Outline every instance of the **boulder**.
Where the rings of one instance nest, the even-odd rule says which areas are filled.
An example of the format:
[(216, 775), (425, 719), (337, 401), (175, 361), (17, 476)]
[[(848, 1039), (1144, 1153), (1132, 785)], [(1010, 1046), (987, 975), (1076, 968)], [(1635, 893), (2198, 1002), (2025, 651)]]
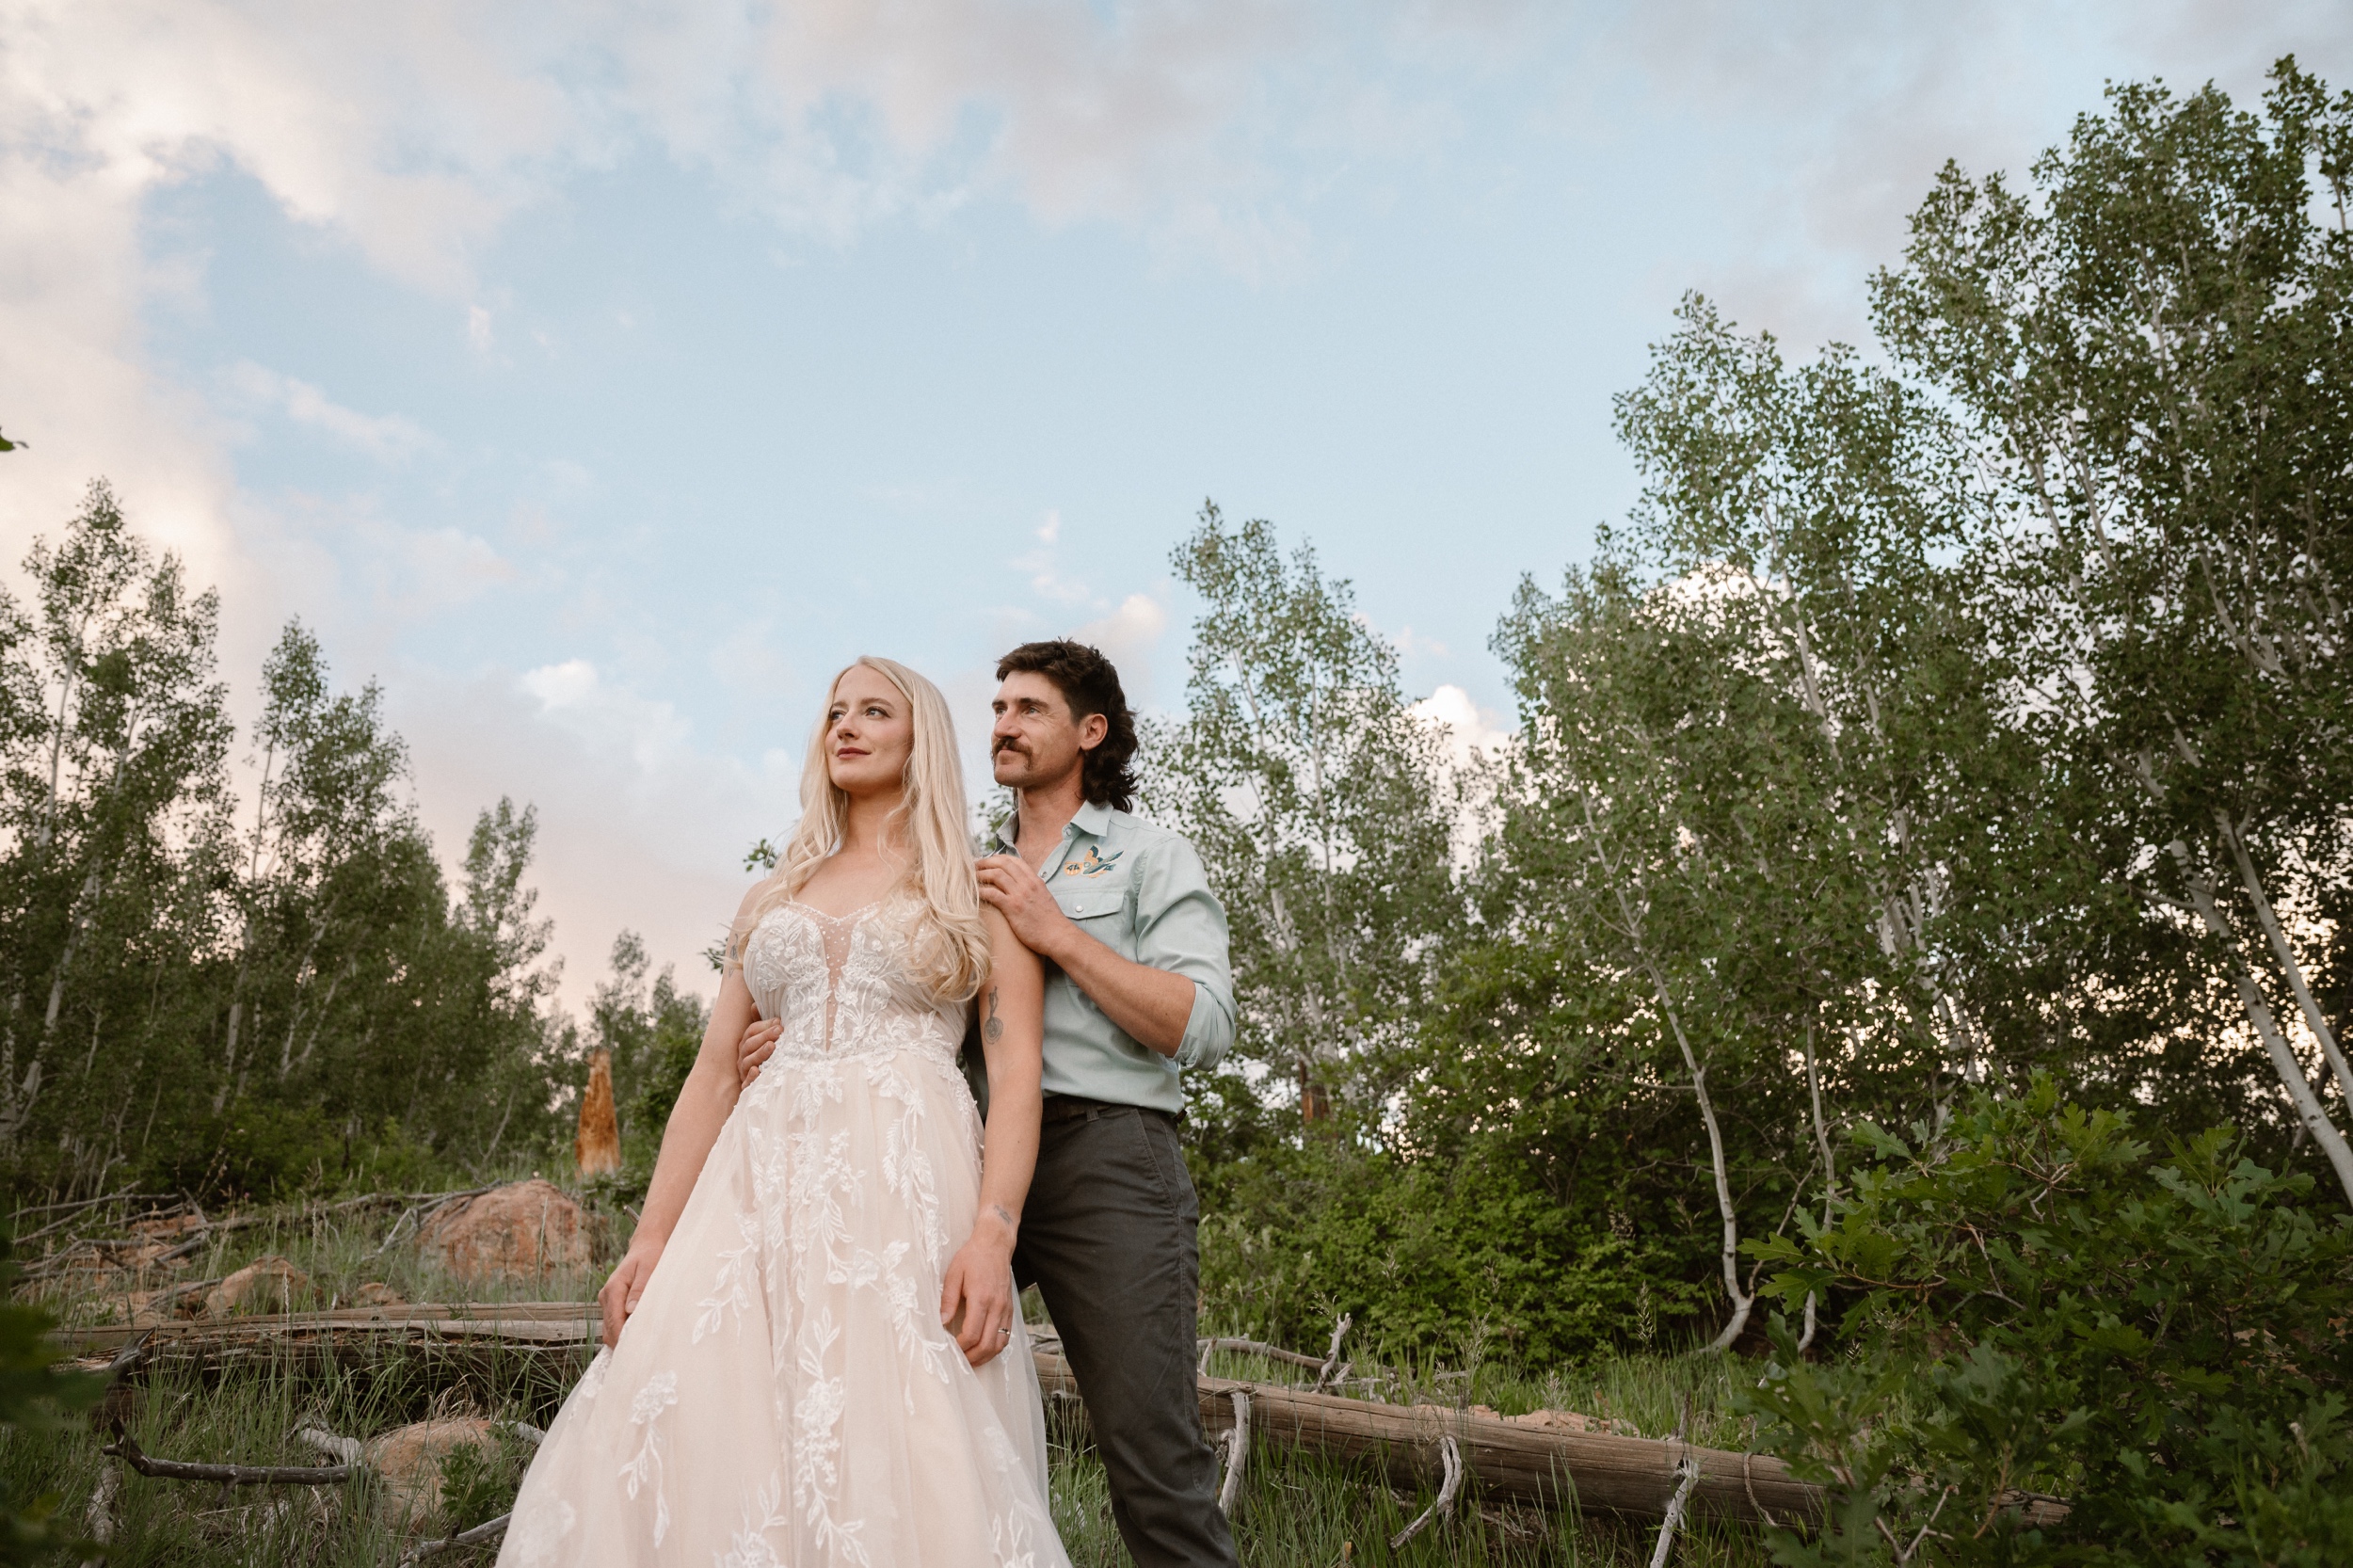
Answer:
[(547, 1181), (536, 1178), (503, 1186), (480, 1195), (453, 1202), (434, 1213), (420, 1229), (420, 1243), (425, 1254), (461, 1279), (539, 1274), (551, 1270), (586, 1267), (592, 1260), (591, 1219), (577, 1202)]
[(486, 1417), (447, 1416), (412, 1423), (373, 1438), (362, 1447), (361, 1459), (382, 1478), (384, 1505), (388, 1517), (413, 1529), (424, 1528), (439, 1512), (441, 1500), (441, 1466), (443, 1459), (460, 1446), (495, 1448), (497, 1423)]
[(407, 1304), (406, 1299), (391, 1287), (380, 1282), (372, 1281), (360, 1285), (353, 1294), (352, 1302), (357, 1306), (378, 1307)]
[(296, 1298), (308, 1292), (311, 1281), (289, 1260), (274, 1254), (257, 1259), (226, 1277), (204, 1295), (204, 1314), (219, 1318), (238, 1311), (277, 1312), (292, 1310)]
[(611, 1068), (611, 1051), (600, 1049), (592, 1055), (588, 1088), (582, 1101), (576, 1143), (576, 1160), (580, 1175), (584, 1177), (617, 1170), (620, 1164), (619, 1136)]

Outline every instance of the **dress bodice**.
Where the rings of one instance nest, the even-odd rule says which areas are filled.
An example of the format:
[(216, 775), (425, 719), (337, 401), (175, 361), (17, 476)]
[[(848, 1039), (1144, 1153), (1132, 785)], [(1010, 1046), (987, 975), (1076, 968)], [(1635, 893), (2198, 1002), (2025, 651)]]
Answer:
[(778, 1063), (917, 1048), (952, 1065), (963, 1035), (962, 1009), (935, 1002), (910, 979), (906, 935), (915, 912), (912, 901), (902, 895), (876, 902), (840, 918), (791, 900), (763, 915), (744, 944), (744, 980), (761, 1017), (784, 1023), (772, 1060)]

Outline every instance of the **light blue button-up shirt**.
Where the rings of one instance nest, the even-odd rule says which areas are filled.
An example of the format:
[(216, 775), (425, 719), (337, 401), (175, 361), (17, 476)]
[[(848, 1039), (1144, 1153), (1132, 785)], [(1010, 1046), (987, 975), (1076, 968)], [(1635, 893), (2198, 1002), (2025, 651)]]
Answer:
[[(1198, 853), (1185, 837), (1101, 804), (1087, 804), (1073, 818), (1042, 875), (1057, 904), (1082, 932), (1133, 962), (1186, 977), (1194, 983), (1193, 1003), (1180, 1046), (1172, 1059), (1145, 1047), (1118, 1027), (1057, 967), (1049, 964), (1044, 1001), (1044, 1092), (1177, 1112), (1183, 1110), (1180, 1068), (1214, 1066), (1233, 1043), (1236, 1022), (1225, 911), (1211, 891)], [(1000, 833), (994, 852), (1017, 855), (1017, 847)]]

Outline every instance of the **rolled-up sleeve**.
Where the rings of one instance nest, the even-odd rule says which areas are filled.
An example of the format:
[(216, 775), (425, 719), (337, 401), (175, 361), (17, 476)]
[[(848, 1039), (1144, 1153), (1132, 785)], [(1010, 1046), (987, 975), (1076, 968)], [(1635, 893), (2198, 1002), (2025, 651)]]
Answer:
[(1231, 1047), (1236, 1033), (1236, 1014), (1230, 968), (1228, 918), (1210, 888), (1199, 855), (1186, 839), (1172, 837), (1153, 845), (1138, 884), (1135, 922), (1138, 962), (1191, 979), (1196, 989), (1186, 1030), (1174, 1059), (1179, 1068), (1214, 1067)]

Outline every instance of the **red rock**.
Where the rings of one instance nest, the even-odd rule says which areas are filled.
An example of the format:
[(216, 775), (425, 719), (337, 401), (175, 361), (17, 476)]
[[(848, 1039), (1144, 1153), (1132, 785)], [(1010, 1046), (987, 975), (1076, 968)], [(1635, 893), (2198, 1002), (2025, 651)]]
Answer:
[(362, 1447), (362, 1460), (383, 1478), (382, 1500), (387, 1515), (394, 1524), (420, 1530), (431, 1523), (440, 1505), (441, 1464), (444, 1458), (460, 1446), (494, 1447), (496, 1423), (484, 1417), (441, 1417), (410, 1424), (371, 1439)]
[(548, 1181), (536, 1179), (505, 1185), (472, 1198), (455, 1201), (436, 1212), (422, 1228), (420, 1240), (424, 1252), (459, 1278), (473, 1279), (498, 1275), (534, 1275), (556, 1269), (585, 1268), (591, 1261), (591, 1222), (580, 1205)]
[(273, 1312), (293, 1310), (296, 1300), (309, 1291), (311, 1280), (287, 1259), (272, 1254), (257, 1259), (231, 1274), (203, 1296), (206, 1316), (225, 1316), (240, 1310)]

